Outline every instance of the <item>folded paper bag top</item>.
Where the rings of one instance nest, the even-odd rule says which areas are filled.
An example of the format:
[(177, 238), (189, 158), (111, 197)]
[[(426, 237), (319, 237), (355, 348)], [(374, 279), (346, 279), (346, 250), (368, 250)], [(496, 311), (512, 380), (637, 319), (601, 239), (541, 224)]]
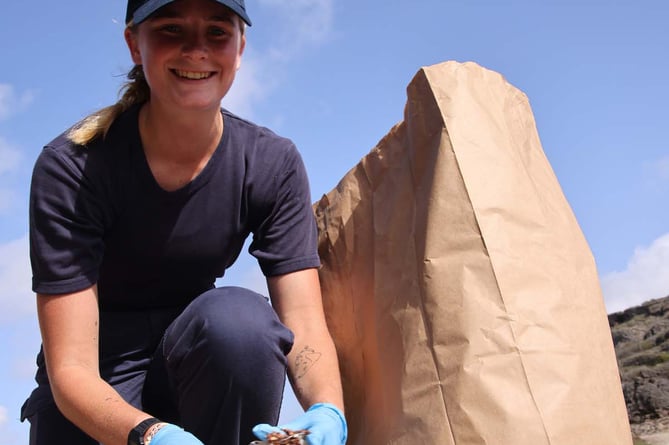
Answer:
[(350, 445), (412, 444), (467, 445), (631, 445), (632, 441), (606, 313), (591, 252), (542, 149), (527, 97), (498, 74), (472, 63), (448, 62), (420, 69), (410, 84), (404, 118), (314, 208), (319, 226), (319, 248), (323, 264), (320, 274), (328, 322), (338, 348), (343, 378)]

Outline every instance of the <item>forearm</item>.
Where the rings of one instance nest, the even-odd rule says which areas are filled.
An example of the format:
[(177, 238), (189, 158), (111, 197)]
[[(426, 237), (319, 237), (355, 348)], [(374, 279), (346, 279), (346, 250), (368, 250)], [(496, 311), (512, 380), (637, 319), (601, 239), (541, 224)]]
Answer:
[(294, 345), (288, 357), (288, 375), (296, 396), (302, 407), (306, 409), (316, 403), (323, 402), (331, 403), (344, 410), (341, 382), (337, 357), (335, 347), (327, 330), (321, 328), (319, 332), (310, 332), (296, 333)]
[(105, 445), (125, 445), (131, 428), (150, 416), (126, 403), (115, 390), (92, 371), (77, 365), (65, 366), (51, 372), (55, 375), (50, 376), (52, 389), (56, 403), (63, 415), (92, 437)]
[(268, 284), (273, 303), (281, 320), (294, 334), (293, 347), (288, 355), (288, 367), (289, 375), (295, 394), (306, 412), (294, 420), (279, 427), (266, 424), (255, 425), (253, 432), (264, 441), (271, 432), (281, 432), (281, 428), (288, 430), (308, 430), (307, 443), (315, 445), (345, 445), (347, 438), (347, 423), (343, 412), (344, 408), (340, 375), (336, 350), (326, 324), (317, 272), (315, 269), (307, 269), (288, 274), (269, 278)]
[(336, 350), (326, 324), (317, 272), (314, 268), (269, 278), (268, 284), (273, 303), (282, 321), (294, 334), (294, 344), (288, 356), (288, 374), (295, 393), (302, 406), (306, 409), (315, 403), (329, 402), (343, 410), (343, 398)]
[(37, 295), (37, 307), (47, 370), (55, 402), (65, 417), (92, 437), (106, 445), (126, 445), (129, 431), (142, 420), (149, 416), (126, 403), (117, 392), (100, 377), (99, 368), (97, 289), (93, 286), (82, 291), (56, 296)]

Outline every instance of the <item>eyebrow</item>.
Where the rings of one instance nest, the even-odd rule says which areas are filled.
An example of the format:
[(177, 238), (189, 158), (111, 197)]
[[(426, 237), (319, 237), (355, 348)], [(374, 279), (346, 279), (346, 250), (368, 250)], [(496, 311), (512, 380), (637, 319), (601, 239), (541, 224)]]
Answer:
[(224, 21), (229, 22), (234, 24), (234, 19), (233, 21), (232, 14), (235, 14), (231, 12), (230, 13), (223, 16), (219, 15), (216, 15), (209, 17), (210, 22), (211, 21)]

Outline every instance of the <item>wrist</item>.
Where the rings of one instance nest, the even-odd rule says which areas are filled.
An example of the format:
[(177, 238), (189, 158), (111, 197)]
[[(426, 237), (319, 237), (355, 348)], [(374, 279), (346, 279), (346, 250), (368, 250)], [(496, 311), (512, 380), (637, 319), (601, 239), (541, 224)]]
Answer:
[(129, 431), (127, 443), (129, 445), (144, 445), (148, 443), (144, 441), (147, 433), (151, 428), (158, 424), (163, 423), (159, 420), (155, 418), (151, 417), (142, 421)]
[(169, 424), (165, 422), (159, 422), (150, 426), (147, 430), (144, 435), (144, 440), (143, 445), (148, 445), (152, 442), (151, 441), (158, 431), (163, 427)]

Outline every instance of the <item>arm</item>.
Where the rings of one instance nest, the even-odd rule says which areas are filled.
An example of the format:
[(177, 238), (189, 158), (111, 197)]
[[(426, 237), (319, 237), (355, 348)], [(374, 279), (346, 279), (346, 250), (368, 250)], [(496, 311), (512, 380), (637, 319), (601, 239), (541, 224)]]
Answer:
[(268, 286), (273, 305), (283, 323), (294, 332), (295, 338), (293, 347), (288, 356), (288, 370), (289, 378), (297, 398), (305, 410), (316, 403), (328, 402), (343, 410), (343, 397), (340, 376), (335, 347), (326, 325), (318, 276), (316, 269), (306, 269), (300, 271), (268, 278)]
[(107, 445), (127, 445), (128, 432), (141, 421), (151, 416), (126, 403), (117, 392), (100, 377), (98, 359), (98, 329), (99, 317), (97, 301), (97, 288), (94, 286), (78, 292), (54, 296), (37, 294), (37, 308), (48, 375), (56, 403), (61, 412), (71, 421), (92, 437)]
[[(64, 143), (60, 138), (43, 150), (36, 162), (31, 183), (30, 214), (31, 258), (35, 281), (33, 289), (37, 291), (37, 306), (47, 371), (55, 402), (62, 414), (89, 435), (107, 445), (126, 445), (131, 429), (151, 416), (131, 406), (108, 384), (99, 375), (99, 322), (97, 287), (93, 285), (76, 292), (50, 295), (54, 285), (63, 284), (63, 280), (75, 278), (78, 282), (88, 282), (87, 273), (100, 266), (104, 252), (104, 232), (112, 221), (113, 205), (104, 194), (99, 194), (106, 186), (88, 179), (105, 177), (105, 172), (96, 170), (88, 175), (84, 174), (88, 157), (67, 156), (59, 149)], [(175, 426), (159, 422), (146, 431), (145, 439), (153, 434), (152, 445), (203, 445), (195, 437)]]

